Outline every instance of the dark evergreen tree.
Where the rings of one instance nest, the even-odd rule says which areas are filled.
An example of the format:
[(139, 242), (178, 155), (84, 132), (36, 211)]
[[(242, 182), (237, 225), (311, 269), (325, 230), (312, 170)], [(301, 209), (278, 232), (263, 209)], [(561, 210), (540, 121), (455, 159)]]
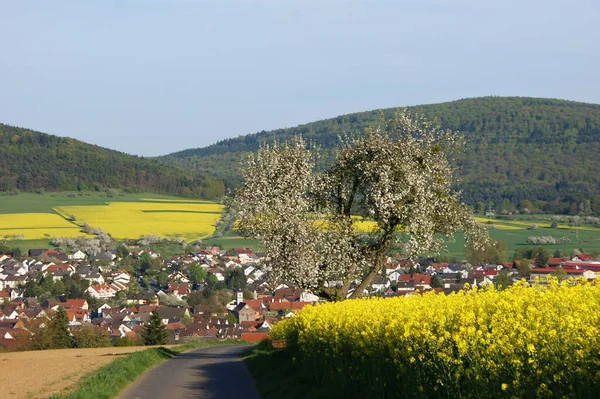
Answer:
[(227, 288), (232, 290), (243, 289), (247, 288), (247, 282), (246, 277), (243, 271), (239, 268), (235, 268), (231, 269), (228, 269), (225, 276), (225, 283)]
[(433, 288), (443, 288), (444, 284), (443, 280), (436, 274), (435, 274), (431, 276), (430, 282), (430, 286)]
[(163, 345), (167, 343), (168, 332), (165, 326), (161, 324), (161, 319), (157, 310), (153, 310), (151, 314), (145, 329), (142, 333), (143, 340), (145, 345)]
[(547, 251), (544, 247), (540, 246), (539, 246), (534, 249), (533, 254), (534, 259), (535, 257), (535, 266), (538, 267), (545, 267), (547, 266), (547, 262), (549, 258), (549, 255)]
[(553, 257), (558, 258), (560, 258), (562, 255), (559, 249), (556, 249), (553, 255)]
[(60, 306), (57, 311), (54, 317), (50, 322), (48, 326), (48, 333), (52, 343), (52, 348), (57, 349), (65, 348), (69, 348), (73, 347), (73, 341), (70, 333), (68, 317), (66, 312), (62, 306)]

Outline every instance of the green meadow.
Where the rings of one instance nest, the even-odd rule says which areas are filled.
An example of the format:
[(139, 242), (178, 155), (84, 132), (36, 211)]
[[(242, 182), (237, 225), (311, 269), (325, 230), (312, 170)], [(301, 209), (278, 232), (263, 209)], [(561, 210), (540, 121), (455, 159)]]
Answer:
[[(497, 227), (488, 231), (492, 239), (502, 240), (506, 243), (508, 250), (506, 256), (511, 259), (515, 249), (535, 246), (526, 243), (529, 236), (551, 236), (557, 240), (563, 237), (568, 237), (570, 243), (543, 246), (552, 255), (557, 249), (564, 253), (569, 253), (574, 249), (582, 249), (587, 253), (600, 252), (600, 226), (587, 224), (577, 227), (571, 227), (561, 224), (556, 228), (550, 228), (551, 221), (542, 218), (548, 218), (552, 215), (529, 215), (520, 217), (513, 220), (488, 218), (479, 220), (485, 224), (489, 222)], [(454, 242), (447, 244), (447, 251), (440, 255), (450, 259), (463, 257), (464, 239), (463, 234), (457, 234)], [(538, 229), (529, 229), (530, 224), (538, 224)]]
[(33, 193), (21, 193), (17, 195), (0, 195), (0, 214), (17, 213), (55, 213), (52, 207), (70, 206), (103, 205), (107, 202), (138, 202), (146, 198), (169, 200), (177, 201), (182, 200), (182, 198), (157, 194), (139, 193), (132, 194), (123, 192), (110, 193), (104, 192), (58, 192), (41, 194)]

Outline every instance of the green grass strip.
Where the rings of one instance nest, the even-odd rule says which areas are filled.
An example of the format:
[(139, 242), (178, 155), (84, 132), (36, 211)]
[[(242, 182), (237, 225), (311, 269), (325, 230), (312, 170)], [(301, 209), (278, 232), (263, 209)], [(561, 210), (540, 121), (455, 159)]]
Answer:
[(153, 367), (186, 351), (208, 346), (240, 344), (245, 342), (234, 340), (211, 341), (180, 345), (171, 348), (159, 347), (151, 348), (125, 355), (83, 376), (72, 392), (50, 396), (48, 399), (108, 399), (116, 397), (119, 393), (146, 371)]
[(339, 393), (334, 390), (331, 385), (326, 383), (326, 377), (324, 382), (317, 383), (304, 374), (303, 370), (295, 364), (290, 353), (286, 350), (272, 349), (270, 340), (263, 340), (262, 342), (246, 350), (243, 356), (243, 360), (255, 383), (258, 393), (262, 399), (318, 399), (339, 397)]

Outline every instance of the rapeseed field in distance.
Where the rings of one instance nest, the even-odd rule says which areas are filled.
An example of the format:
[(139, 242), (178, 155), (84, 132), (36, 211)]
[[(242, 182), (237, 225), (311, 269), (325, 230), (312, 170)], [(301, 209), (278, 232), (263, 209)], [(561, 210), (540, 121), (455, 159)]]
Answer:
[(35, 195), (27, 193), (17, 196), (20, 198), (6, 197), (0, 198), (0, 240), (41, 240), (56, 237), (73, 237), (86, 236), (80, 230), (84, 222), (93, 227), (101, 228), (116, 239), (137, 238), (142, 235), (152, 234), (172, 238), (179, 237), (185, 240), (194, 240), (210, 236), (214, 231), (215, 222), (219, 220), (223, 211), (223, 206), (217, 203), (206, 201), (175, 198), (142, 198), (130, 195), (122, 196), (123, 200), (116, 199), (111, 202), (106, 202), (108, 197), (99, 195), (74, 195)]
[(207, 237), (213, 233), (215, 222), (219, 220), (223, 211), (223, 205), (205, 202), (199, 203), (195, 202), (173, 201), (149, 202), (110, 202), (105, 205), (89, 206), (66, 206), (53, 208), (56, 212), (66, 218), (73, 216), (78, 224), (86, 223), (91, 226), (101, 228), (113, 237), (119, 239), (136, 238), (142, 235), (154, 234), (163, 237), (179, 237), (185, 240), (193, 240)]
[(23, 239), (36, 239), (53, 237), (57, 236), (74, 237), (86, 235), (80, 232), (80, 228), (57, 214), (45, 213), (18, 213), (16, 214), (0, 214), (0, 238), (15, 236), (22, 236)]

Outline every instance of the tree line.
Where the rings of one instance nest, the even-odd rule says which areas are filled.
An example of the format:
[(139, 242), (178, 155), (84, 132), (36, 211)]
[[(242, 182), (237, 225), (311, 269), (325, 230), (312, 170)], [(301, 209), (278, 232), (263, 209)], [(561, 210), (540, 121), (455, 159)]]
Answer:
[[(453, 187), (462, 191), (463, 200), (474, 207), (478, 202), (500, 204), (507, 200), (518, 208), (522, 201), (543, 201), (536, 206), (541, 212), (573, 214), (573, 208), (583, 201), (592, 201), (592, 213), (600, 214), (600, 164), (596, 160), (600, 152), (600, 105), (580, 103), (560, 100), (512, 97), (486, 97), (407, 108), (408, 112), (424, 115), (428, 119), (437, 121), (442, 128), (460, 132), (465, 138), (464, 151), (454, 157), (460, 182)], [(285, 141), (299, 135), (319, 148), (320, 156), (316, 166), (325, 169), (331, 164), (333, 151), (345, 134), (363, 134), (366, 128), (382, 118), (392, 117), (400, 108), (392, 108), (383, 110), (355, 113), (286, 129), (267, 131), (225, 140), (205, 148), (187, 150), (158, 158), (161, 162), (210, 174), (222, 180), (227, 188), (238, 186), (242, 180), (238, 161), (247, 153), (257, 151), (261, 143), (269, 143), (275, 140)]]
[(131, 191), (148, 191), (189, 197), (216, 198), (224, 194), (224, 185), (221, 181), (202, 173), (184, 170), (141, 157), (134, 156), (88, 144), (69, 138), (54, 136), (22, 128), (0, 124), (0, 192), (35, 191), (73, 191), (102, 190), (108, 188), (122, 188)]

